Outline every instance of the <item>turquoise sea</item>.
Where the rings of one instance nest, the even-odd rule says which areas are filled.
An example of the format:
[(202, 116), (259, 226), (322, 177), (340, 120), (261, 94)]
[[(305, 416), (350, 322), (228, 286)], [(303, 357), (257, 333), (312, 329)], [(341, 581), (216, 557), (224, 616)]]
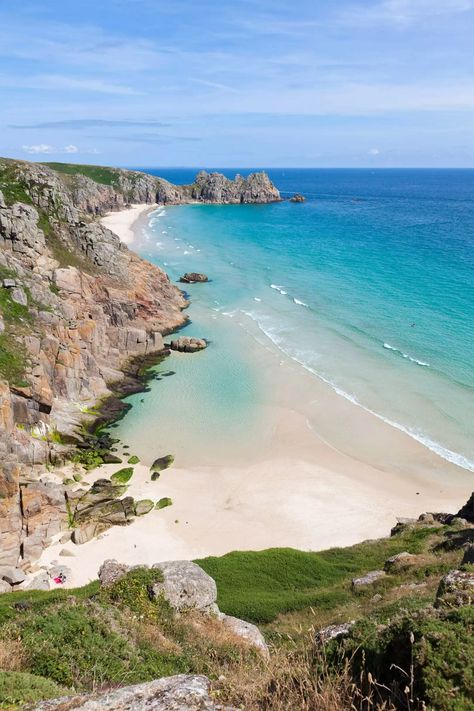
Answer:
[[(158, 446), (170, 441), (177, 452), (190, 434), (219, 448), (229, 437), (245, 446), (257, 432), (256, 424), (265, 402), (257, 371), (245, 344), (249, 336), (242, 324), (260, 335), (260, 339), (344, 397), (405, 432), (448, 461), (474, 471), (473, 429), (474, 415), (474, 170), (273, 170), (267, 172), (285, 197), (299, 191), (308, 198), (304, 204), (285, 202), (268, 205), (236, 206), (195, 205), (158, 208), (134, 249), (166, 270), (175, 281), (184, 271), (203, 271), (211, 277), (210, 284), (185, 287), (192, 298), (188, 333), (210, 339), (210, 348), (196, 356), (168, 358), (161, 372), (174, 371), (173, 377), (162, 377), (147, 396), (133, 396), (134, 408), (122, 425), (129, 438), (148, 428)], [(195, 169), (159, 169), (147, 171), (178, 183), (192, 182)], [(250, 171), (223, 170), (229, 176)]]

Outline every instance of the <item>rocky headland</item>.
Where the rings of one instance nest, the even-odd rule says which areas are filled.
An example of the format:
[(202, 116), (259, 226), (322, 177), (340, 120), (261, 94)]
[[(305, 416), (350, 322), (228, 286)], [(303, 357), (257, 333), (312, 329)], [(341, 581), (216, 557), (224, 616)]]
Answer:
[(150, 363), (165, 350), (163, 336), (185, 323), (186, 298), (163, 271), (135, 255), (96, 219), (108, 212), (122, 209), (131, 204), (179, 204), (192, 201), (238, 203), (278, 201), (279, 193), (263, 172), (231, 181), (219, 174), (200, 173), (192, 186), (176, 186), (163, 179), (135, 171), (64, 164), (40, 164), (0, 159), (0, 537), (0, 566), (19, 566), (26, 571), (54, 535), (67, 525), (66, 486), (59, 483), (48, 469), (68, 458), (72, 447), (87, 444), (90, 428), (98, 418), (97, 404), (107, 402), (109, 412), (121, 411), (112, 396), (134, 389), (142, 362)]

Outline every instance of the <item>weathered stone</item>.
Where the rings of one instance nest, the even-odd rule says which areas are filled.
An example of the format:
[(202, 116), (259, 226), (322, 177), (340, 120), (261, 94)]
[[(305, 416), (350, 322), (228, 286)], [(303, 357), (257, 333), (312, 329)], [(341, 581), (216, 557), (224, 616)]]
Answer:
[(297, 203), (301, 203), (305, 202), (306, 198), (302, 195), (300, 193), (296, 193), (291, 199), (290, 197), (290, 202)]
[(0, 570), (0, 578), (6, 582), (11, 585), (16, 585), (22, 583), (25, 579), (26, 576), (22, 570), (18, 568), (6, 568), (2, 567)]
[(98, 576), (101, 585), (105, 587), (109, 587), (118, 580), (126, 575), (129, 570), (129, 566), (118, 563), (117, 560), (109, 559), (104, 561), (104, 562), (99, 569)]
[(10, 278), (6, 278), (5, 280), (4, 278), (2, 284), (4, 288), (8, 288), (8, 289), (12, 288), (16, 286), (16, 282), (15, 280)]
[(457, 570), (452, 570), (441, 579), (436, 596), (436, 606), (457, 607), (474, 604), (474, 570), (465, 571)]
[(257, 626), (241, 619), (220, 613), (219, 618), (224, 626), (229, 629), (232, 633), (246, 641), (249, 645), (258, 649), (265, 657), (269, 657), (269, 649), (262, 634)]
[(8, 593), (12, 591), (12, 586), (4, 580), (0, 580), (0, 594)]
[(178, 611), (193, 609), (209, 612), (216, 603), (217, 595), (216, 582), (205, 571), (196, 564), (190, 561), (169, 561), (156, 564), (152, 567), (162, 570), (164, 581), (153, 585), (153, 592), (155, 596), (163, 595), (174, 609)]
[(421, 565), (425, 561), (424, 557), (409, 553), (405, 551), (391, 557), (385, 561), (384, 566), (385, 572), (390, 573), (398, 572), (417, 565)]
[(45, 572), (32, 579), (25, 587), (25, 589), (30, 590), (36, 590), (45, 591), (50, 590), (51, 586), (51, 581), (49, 575)]
[(212, 699), (210, 692), (210, 682), (205, 676), (182, 675), (167, 677), (144, 683), (96, 693), (44, 701), (30, 707), (30, 711), (238, 711), (228, 706), (223, 706)]
[(379, 579), (386, 575), (385, 571), (381, 570), (374, 570), (376, 571), (371, 571), (360, 577), (352, 580), (352, 588), (356, 589), (370, 585), (374, 583)]
[(174, 455), (166, 455), (155, 459), (153, 463), (150, 468), (150, 471), (158, 474), (160, 472), (168, 468), (173, 464), (174, 460)]
[(10, 290), (10, 298), (16, 303), (23, 306), (27, 306), (28, 302), (27, 296), (23, 288), (19, 287), (15, 287)]
[(135, 506), (134, 510), (136, 516), (141, 516), (146, 514), (150, 512), (154, 507), (154, 501), (147, 499), (143, 499), (145, 500), (140, 500), (135, 502)]
[(208, 282), (208, 276), (202, 273), (193, 272), (189, 272), (181, 276), (179, 281), (183, 283), (203, 283)]
[(316, 634), (316, 641), (322, 644), (325, 644), (330, 641), (334, 639), (340, 638), (347, 637), (355, 623), (354, 620), (350, 622), (330, 625), (326, 627), (319, 630)]
[(196, 352), (205, 349), (207, 346), (207, 342), (203, 339), (185, 336), (182, 336), (175, 340), (174, 340), (169, 343), (169, 348), (176, 351), (190, 353)]
[(471, 543), (464, 546), (464, 553), (462, 561), (462, 565), (474, 565), (474, 544)]

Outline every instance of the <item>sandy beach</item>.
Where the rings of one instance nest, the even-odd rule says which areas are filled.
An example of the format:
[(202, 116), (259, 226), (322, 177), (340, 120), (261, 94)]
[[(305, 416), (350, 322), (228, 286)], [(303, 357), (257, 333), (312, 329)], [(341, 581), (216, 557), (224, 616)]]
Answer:
[(111, 212), (101, 218), (100, 222), (106, 227), (116, 234), (124, 244), (129, 245), (133, 243), (134, 239), (134, 227), (139, 220), (152, 210), (156, 208), (156, 205), (144, 204), (137, 204), (118, 212)]
[[(56, 542), (44, 552), (38, 565), (47, 567), (54, 561), (61, 561), (74, 571), (67, 586), (81, 585), (95, 578), (102, 562), (109, 557), (131, 564), (221, 555), (234, 550), (255, 550), (273, 547), (292, 547), (310, 551), (349, 545), (367, 539), (388, 535), (397, 518), (417, 516), (424, 511), (457, 511), (473, 490), (472, 474), (442, 459), (411, 438), (342, 398), (324, 384), (270, 347), (264, 347), (256, 340), (249, 348), (257, 348), (265, 386), (272, 388), (272, 397), (262, 416), (261, 442), (251, 453), (238, 457), (239, 442), (223, 456), (204, 466), (193, 448), (194, 461), (176, 451), (176, 464), (163, 472), (157, 481), (152, 482), (149, 466), (158, 453), (150, 451), (148, 455), (118, 447), (125, 463), (130, 455), (139, 453), (142, 461), (134, 467), (127, 494), (137, 499), (172, 498), (173, 505), (137, 518), (131, 526), (112, 528), (97, 539), (81, 546)], [(128, 243), (139, 218), (151, 208), (147, 205), (111, 214), (102, 221)], [(110, 475), (124, 465), (105, 465), (85, 476), (82, 485)], [(346, 433), (344, 449), (334, 446), (333, 430), (341, 427)], [(205, 351), (197, 356), (182, 355), (178, 357), (206, 357)], [(363, 454), (370, 450), (370, 463)]]

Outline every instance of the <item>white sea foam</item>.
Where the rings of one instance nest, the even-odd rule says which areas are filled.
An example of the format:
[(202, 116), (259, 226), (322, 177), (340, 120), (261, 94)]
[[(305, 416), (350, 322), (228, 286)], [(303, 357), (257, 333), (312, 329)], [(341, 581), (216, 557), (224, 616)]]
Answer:
[(167, 231), (166, 230), (162, 230), (162, 234), (167, 234)]
[(184, 250), (183, 254), (186, 255), (192, 254), (191, 253), (191, 251), (187, 250)]
[(257, 302), (261, 302), (261, 299), (257, 297), (254, 297), (254, 300)]
[(298, 305), (300, 305), (304, 307), (309, 308), (308, 306), (309, 305), (304, 302), (296, 298), (293, 298), (293, 302)]
[(383, 345), (384, 349), (390, 350), (399, 354), (405, 359), (409, 360), (420, 366), (426, 367), (430, 367), (430, 364), (415, 358), (405, 353), (401, 350), (385, 342)]
[(271, 288), (279, 292), (280, 294), (284, 295), (288, 294), (287, 293), (283, 288), (282, 286), (271, 284), (270, 287)]
[[(332, 381), (324, 376), (307, 363), (304, 357), (304, 353), (293, 353), (289, 351), (283, 338), (278, 335), (278, 330), (264, 325), (259, 315), (249, 311), (241, 311), (252, 319), (263, 333), (269, 338), (279, 350), (327, 384), (339, 395), (389, 425), (406, 434), (442, 458), (466, 470), (474, 472), (474, 463), (462, 454), (455, 452), (435, 441), (426, 435), (403, 425), (380, 414), (361, 403), (356, 396), (343, 390)], [(387, 344), (391, 350), (393, 348)]]

